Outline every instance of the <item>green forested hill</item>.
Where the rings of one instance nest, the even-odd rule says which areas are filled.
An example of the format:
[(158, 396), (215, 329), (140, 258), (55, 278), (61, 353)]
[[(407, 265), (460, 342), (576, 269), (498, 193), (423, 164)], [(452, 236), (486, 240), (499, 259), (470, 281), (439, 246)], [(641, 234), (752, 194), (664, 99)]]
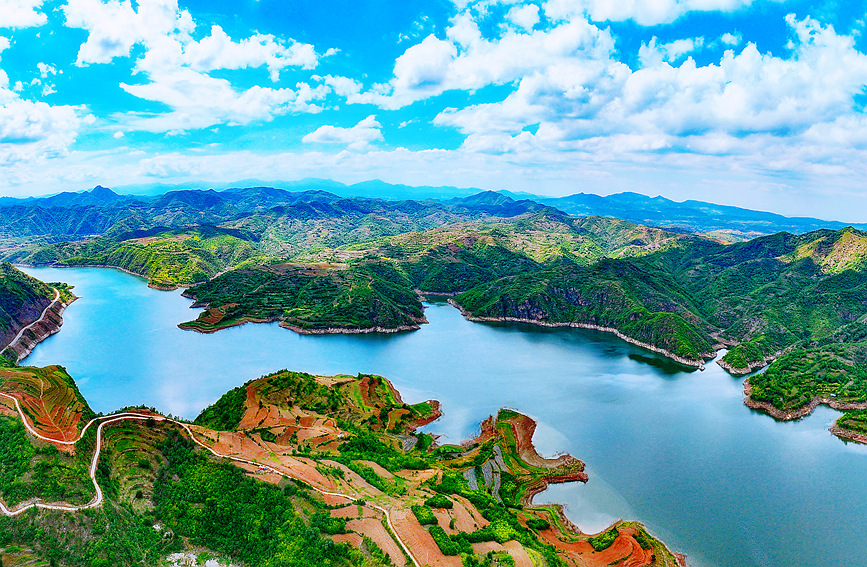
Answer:
[(258, 252), (250, 237), (240, 232), (203, 226), (184, 230), (165, 230), (127, 238), (104, 237), (92, 240), (43, 246), (28, 256), (20, 258), (21, 263), (44, 264), (49, 263), (67, 266), (84, 266), (88, 265), (118, 267), (146, 277), (152, 285), (163, 287), (167, 286), (186, 285), (207, 280), (225, 269), (235, 267), (256, 257)]
[[(703, 340), (686, 339), (692, 346), (680, 352), (707, 352), (706, 345), (715, 341), (710, 335), (733, 346), (723, 360), (735, 372), (745, 372), (802, 341), (822, 339), (867, 312), (867, 274), (864, 270), (867, 235), (851, 228), (838, 231), (820, 231), (798, 236), (782, 233), (728, 246), (701, 239), (681, 239), (664, 250), (635, 258), (623, 258), (615, 271), (611, 260), (600, 260), (589, 268), (567, 263), (555, 271), (545, 270), (489, 282), (455, 298), (474, 317), (513, 317), (551, 323), (564, 322), (593, 323), (616, 327), (632, 338), (664, 348), (684, 342), (642, 326), (639, 337), (624, 331), (627, 325), (646, 320), (653, 313), (673, 313)], [(679, 331), (677, 337), (695, 337)]]
[(421, 304), (407, 277), (388, 262), (365, 262), (347, 266), (309, 266), (283, 265), (235, 270), (219, 276), (208, 282), (190, 288), (185, 294), (209, 308), (197, 320), (182, 324), (182, 328), (203, 331), (211, 331), (250, 320), (280, 320), (283, 325), (305, 332), (411, 329), (417, 328), (424, 318)]
[(614, 328), (630, 338), (668, 351), (679, 357), (695, 361), (712, 356), (714, 340), (710, 337), (708, 325), (695, 315), (696, 309), (691, 299), (670, 275), (648, 264), (619, 260), (602, 260), (591, 266), (567, 266), (504, 278), (479, 286), (456, 297), (456, 301), (475, 318), (515, 318), (551, 324), (568, 322)]

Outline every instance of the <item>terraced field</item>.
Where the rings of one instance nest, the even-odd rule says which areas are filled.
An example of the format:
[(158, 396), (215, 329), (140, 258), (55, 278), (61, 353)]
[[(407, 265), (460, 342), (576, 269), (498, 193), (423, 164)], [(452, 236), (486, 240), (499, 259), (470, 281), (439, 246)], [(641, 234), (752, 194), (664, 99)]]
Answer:
[[(50, 366), (43, 368), (26, 367), (16, 368), (0, 368), (0, 391), (15, 397), (30, 420), (30, 424), (44, 436), (65, 441), (77, 439), (81, 429), (94, 415), (76, 387), (73, 380), (61, 366)], [(61, 450), (68, 449), (67, 445), (60, 445)]]

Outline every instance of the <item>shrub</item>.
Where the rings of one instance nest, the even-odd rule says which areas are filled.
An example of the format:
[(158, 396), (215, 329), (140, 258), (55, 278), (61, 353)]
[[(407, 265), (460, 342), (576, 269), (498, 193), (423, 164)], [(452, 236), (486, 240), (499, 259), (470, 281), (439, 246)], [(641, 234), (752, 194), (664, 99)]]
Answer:
[(588, 538), (588, 541), (595, 551), (602, 551), (610, 547), (619, 535), (619, 532), (616, 527), (613, 527), (608, 530), (596, 536)]
[(436, 517), (428, 506), (412, 505), (411, 510), (421, 525), (435, 525), (439, 523)]

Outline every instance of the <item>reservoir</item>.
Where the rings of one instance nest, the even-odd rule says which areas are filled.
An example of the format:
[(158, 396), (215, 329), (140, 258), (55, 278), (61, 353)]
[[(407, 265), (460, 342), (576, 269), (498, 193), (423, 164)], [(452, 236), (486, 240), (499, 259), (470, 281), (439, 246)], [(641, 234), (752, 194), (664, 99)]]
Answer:
[(524, 325), (470, 323), (445, 301), (426, 304), (427, 324), (417, 331), (392, 335), (300, 335), (271, 324), (249, 324), (208, 335), (177, 329), (177, 324), (198, 316), (179, 292), (149, 290), (144, 280), (110, 268), (25, 268), (28, 273), (44, 281), (65, 281), (80, 298), (66, 310), (62, 331), (38, 345), (24, 363), (37, 366), (56, 364), (65, 366), (94, 410), (107, 413), (128, 405), (143, 404), (190, 419), (226, 391), (246, 381), (283, 368), (323, 375), (373, 373), (390, 378), (409, 404), (431, 398), (441, 400), (444, 416), (426, 429), (456, 443), (477, 433), (480, 421), (505, 406), (530, 415), (540, 423), (534, 440), (543, 455), (566, 451), (585, 462), (591, 481), (552, 486), (535, 501), (564, 503), (570, 519), (587, 532), (599, 531), (618, 518), (641, 521), (674, 551), (685, 553), (694, 567), (824, 567), (867, 566), (867, 447), (838, 440), (826, 430), (839, 413), (824, 407), (799, 422), (779, 423), (742, 405), (742, 384), (711, 362), (705, 371), (690, 371), (605, 333), (573, 329), (547, 329)]

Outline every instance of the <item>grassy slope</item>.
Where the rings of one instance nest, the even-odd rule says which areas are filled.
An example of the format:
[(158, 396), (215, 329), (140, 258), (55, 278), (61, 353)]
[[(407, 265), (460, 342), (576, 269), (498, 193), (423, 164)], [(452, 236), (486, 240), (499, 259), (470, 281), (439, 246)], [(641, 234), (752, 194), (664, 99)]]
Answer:
[[(751, 397), (757, 401), (770, 403), (779, 410), (789, 412), (802, 408), (817, 398), (829, 399), (842, 406), (867, 402), (867, 323), (863, 318), (857, 322), (845, 326), (830, 335), (819, 340), (807, 341), (773, 362), (765, 372), (751, 377), (749, 381), (752, 390)], [(838, 423), (842, 427), (849, 427), (845, 424), (851, 421), (853, 430), (859, 430), (857, 416), (865, 412), (853, 412), (842, 417)]]

